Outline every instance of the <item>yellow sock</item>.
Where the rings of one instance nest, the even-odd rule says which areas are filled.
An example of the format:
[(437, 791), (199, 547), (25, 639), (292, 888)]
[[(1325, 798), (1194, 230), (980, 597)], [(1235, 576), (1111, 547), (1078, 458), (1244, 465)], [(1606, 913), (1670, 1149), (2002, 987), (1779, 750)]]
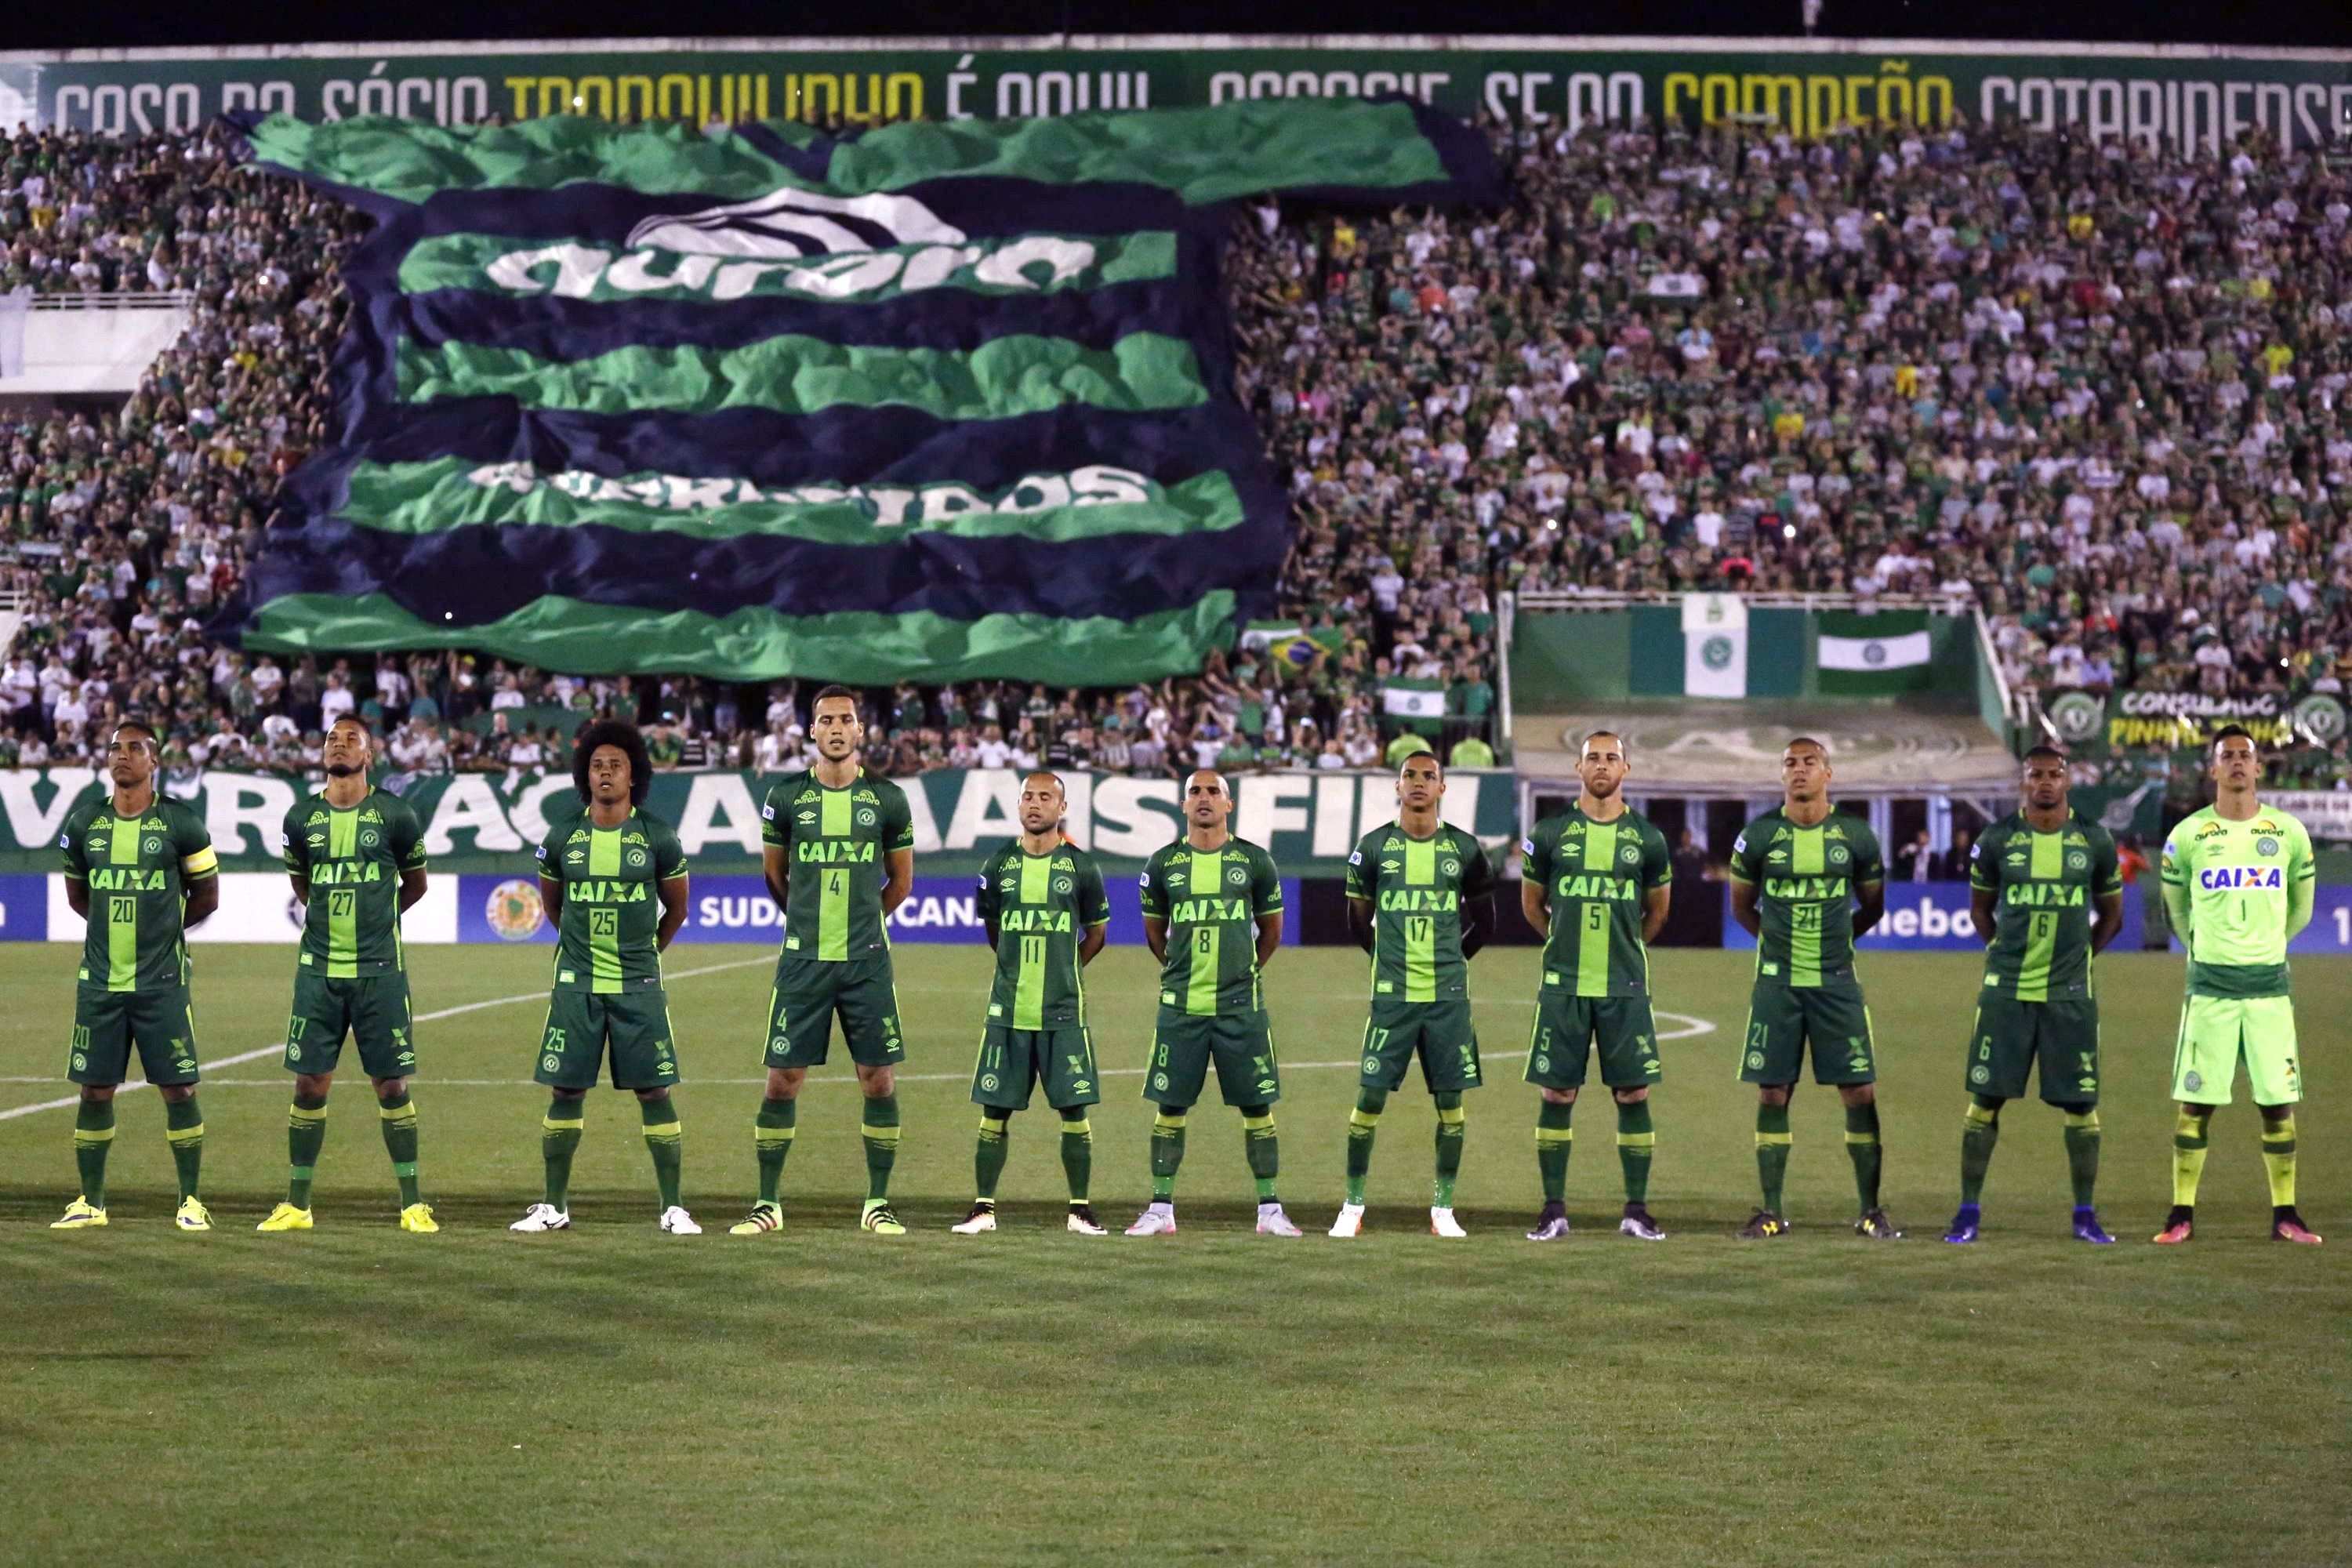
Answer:
[(2263, 1158), (2267, 1171), (2273, 1207), (2293, 1208), (2295, 1203), (2296, 1142), (2294, 1116), (2290, 1113), (2275, 1121), (2264, 1121), (2261, 1137)]
[(2211, 1112), (2210, 1109), (2193, 1112), (2184, 1108), (2179, 1112), (2174, 1141), (2174, 1183), (2173, 1202), (2176, 1206), (2189, 1207), (2195, 1204), (2208, 1150), (2208, 1127)]

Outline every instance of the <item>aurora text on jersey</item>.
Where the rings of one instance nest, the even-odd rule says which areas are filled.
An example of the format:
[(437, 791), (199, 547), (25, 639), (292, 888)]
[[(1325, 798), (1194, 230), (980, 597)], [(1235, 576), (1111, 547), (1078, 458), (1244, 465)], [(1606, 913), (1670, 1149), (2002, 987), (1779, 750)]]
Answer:
[(1257, 846), (1234, 837), (1215, 850), (1198, 850), (1182, 839), (1152, 854), (1139, 879), (1141, 912), (1146, 919), (1166, 921), (1168, 936), (1160, 985), (1160, 1004), (1200, 1016), (1260, 1010), (1263, 1006), (1256, 958), (1256, 919), (1283, 910), (1282, 883), (1272, 858)]
[(217, 874), (217, 860), (202, 816), (184, 802), (158, 794), (144, 813), (119, 815), (107, 796), (94, 796), (68, 811), (59, 841), (65, 876), (87, 889), (89, 910), (79, 978), (82, 984), (120, 992), (176, 987), (185, 984), (187, 965), (184, 936), (184, 900), (188, 884)]
[(1730, 865), (1731, 877), (1757, 888), (1759, 925), (1758, 978), (1800, 988), (1852, 983), (1853, 976), (1853, 904), (1859, 889), (1884, 882), (1883, 859), (1875, 837), (1860, 818), (1834, 813), (1811, 827), (1798, 825), (1779, 807), (1752, 821), (1736, 841)]
[(1671, 854), (1663, 834), (1643, 816), (1629, 809), (1609, 822), (1595, 821), (1572, 805), (1567, 811), (1538, 822), (1522, 846), (1522, 879), (1544, 889), (1550, 907), (1550, 927), (1544, 949), (1542, 990), (1580, 996), (1639, 995), (1648, 991), (1648, 953), (1642, 937), (1646, 893), (1672, 883)]
[(1366, 835), (1350, 856), (1346, 879), (1346, 896), (1372, 905), (1373, 963), (1372, 991), (1375, 1001), (1425, 1002), (1466, 995), (1466, 964), (1463, 941), (1465, 910), (1491, 897), (1495, 881), (1491, 867), (1474, 836), (1444, 825), (1428, 838), (1415, 838), (1392, 823)]
[(1986, 953), (1983, 985), (2027, 1002), (2083, 998), (2092, 994), (2093, 922), (2099, 900), (2120, 895), (2122, 884), (2113, 837), (2095, 823), (2072, 814), (2059, 830), (2037, 831), (2019, 811), (1990, 826), (1971, 850), (1970, 886), (1994, 895), (1995, 933)]
[(332, 979), (376, 975), (404, 966), (399, 931), (399, 900), (402, 873), (426, 866), (422, 827), (412, 809), (397, 796), (375, 789), (349, 809), (332, 806), (322, 793), (290, 807), (281, 826), (288, 873), (308, 883), (309, 893), (299, 963)]
[(1110, 914), (1102, 878), (1090, 855), (1066, 842), (1045, 855), (1030, 854), (1016, 838), (994, 855), (980, 872), (976, 903), (977, 918), (996, 927), (995, 966), (987, 1015), (989, 1023), (1023, 1030), (1041, 1030), (1086, 1023), (1080, 944), (1088, 931), (1108, 922)]
[(683, 850), (668, 823), (635, 808), (614, 828), (598, 827), (586, 814), (555, 828), (537, 852), (541, 877), (563, 887), (554, 984), (560, 990), (615, 994), (661, 984), (657, 936), (662, 915), (659, 884), (688, 874)]
[(899, 785), (860, 771), (848, 785), (834, 789), (822, 784), (813, 771), (787, 777), (770, 789), (761, 813), (763, 844), (785, 851), (787, 865), (784, 955), (842, 963), (888, 949), (882, 900), (888, 854), (913, 847), (911, 816), (906, 795)]

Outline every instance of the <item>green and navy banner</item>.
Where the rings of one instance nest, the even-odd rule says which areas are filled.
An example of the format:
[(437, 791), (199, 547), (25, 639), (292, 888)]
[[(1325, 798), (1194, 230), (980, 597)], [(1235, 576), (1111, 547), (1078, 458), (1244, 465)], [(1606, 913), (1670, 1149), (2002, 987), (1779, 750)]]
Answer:
[(1820, 690), (1822, 695), (1878, 695), (1931, 689), (1935, 683), (1928, 614), (1922, 610), (1891, 610), (1867, 614), (1835, 611), (1822, 611), (1815, 623), (1815, 650)]
[(1444, 112), (1398, 100), (1258, 104), (1043, 121), (895, 125), (836, 139), (791, 121), (702, 130), (562, 117), (467, 130), (381, 118), (313, 125), (279, 115), (242, 122), (253, 162), (352, 201), (376, 226), (342, 269), (356, 308), (336, 364), (337, 439), (291, 478), (242, 600), (224, 614), (247, 647), (278, 652), (464, 647), (566, 670), (887, 681), (1002, 677), (1098, 686), (1189, 671), (1270, 602), (1289, 538), (1286, 506), (1234, 382), (1220, 258), (1233, 199), (1270, 190), (1376, 204), (1494, 201), (1500, 176), (1483, 138)]

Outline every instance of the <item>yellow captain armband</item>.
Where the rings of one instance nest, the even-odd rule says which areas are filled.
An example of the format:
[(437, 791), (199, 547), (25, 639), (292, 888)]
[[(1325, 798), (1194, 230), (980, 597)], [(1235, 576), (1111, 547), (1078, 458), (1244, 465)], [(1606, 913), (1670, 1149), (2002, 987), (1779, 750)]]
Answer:
[(214, 847), (207, 846), (194, 853), (183, 858), (181, 865), (184, 876), (193, 878), (215, 874), (218, 869), (217, 858)]

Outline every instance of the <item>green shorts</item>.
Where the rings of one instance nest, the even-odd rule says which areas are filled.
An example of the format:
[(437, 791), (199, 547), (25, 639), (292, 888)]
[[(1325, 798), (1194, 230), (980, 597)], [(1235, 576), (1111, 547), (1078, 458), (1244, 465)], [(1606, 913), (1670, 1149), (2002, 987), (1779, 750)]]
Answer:
[(1426, 1003), (1373, 1002), (1360, 1048), (1360, 1087), (1391, 1092), (1402, 1087), (1409, 1066), (1418, 1055), (1426, 1088), (1433, 1093), (1460, 1091), (1480, 1087), (1482, 1081), (1477, 1044), (1467, 996)]
[(833, 1020), (837, 1012), (852, 1061), (864, 1067), (892, 1066), (904, 1061), (905, 1055), (889, 953), (884, 952), (848, 961), (830, 962), (787, 954), (780, 959), (771, 1000), (764, 1061), (770, 1068), (803, 1068), (824, 1064), (828, 1058)]
[(1776, 1086), (1795, 1083), (1804, 1062), (1807, 1044), (1811, 1044), (1814, 1081), (1827, 1086), (1874, 1083), (1870, 1017), (1859, 985), (1797, 988), (1775, 982), (1759, 982), (1753, 987), (1738, 1077), (1740, 1081)]
[(971, 1097), (972, 1102), (993, 1109), (1022, 1111), (1029, 1107), (1033, 1085), (1043, 1082), (1047, 1105), (1056, 1110), (1096, 1104), (1101, 1100), (1090, 1034), (1079, 1025), (1040, 1030), (1022, 1030), (992, 1024), (986, 1027), (975, 1068)]
[(2288, 996), (2230, 998), (2193, 994), (2186, 998), (2177, 1036), (2172, 1089), (2173, 1099), (2186, 1103), (2217, 1106), (2230, 1104), (2238, 1064), (2243, 1059), (2251, 1097), (2256, 1105), (2287, 1105), (2302, 1099), (2297, 1060), (2297, 1037), (2292, 1001)]
[(1270, 1105), (1280, 1099), (1279, 1069), (1269, 1015), (1265, 1010), (1198, 1017), (1164, 1005), (1159, 1009), (1142, 1097), (1165, 1108), (1185, 1108), (1198, 1102), (1213, 1059), (1224, 1104), (1231, 1106)]
[(1973, 1094), (2005, 1100), (2023, 1098), (2030, 1071), (2038, 1058), (2040, 1098), (2049, 1105), (2095, 1104), (2098, 1099), (2099, 1035), (2097, 1003), (2090, 998), (2025, 1003), (2000, 992), (1987, 990), (1979, 1003), (1968, 1048), (1967, 1086)]
[(136, 1045), (148, 1083), (159, 1086), (194, 1084), (199, 1077), (190, 994), (185, 985), (149, 991), (117, 992), (96, 986), (77, 985), (74, 1022), (68, 1057), (68, 1081), (80, 1085), (113, 1086), (125, 1082), (131, 1047)]
[(404, 1078), (416, 1072), (408, 983), (404, 973), (397, 970), (371, 976), (333, 979), (298, 967), (287, 1034), (286, 1068), (296, 1074), (326, 1074), (335, 1070), (347, 1032), (356, 1041), (361, 1066), (372, 1079)]
[(1582, 996), (1548, 990), (1538, 994), (1524, 1081), (1556, 1089), (1580, 1089), (1586, 1079), (1590, 1060), (1597, 1047), (1603, 1085), (1614, 1089), (1655, 1084), (1663, 1078), (1651, 1003), (1648, 995)]
[(680, 1080), (664, 989), (650, 986), (604, 994), (564, 988), (552, 991), (534, 1078), (537, 1082), (555, 1088), (583, 1090), (596, 1087), (600, 1067), (608, 1057), (613, 1088), (626, 1090), (672, 1087)]

